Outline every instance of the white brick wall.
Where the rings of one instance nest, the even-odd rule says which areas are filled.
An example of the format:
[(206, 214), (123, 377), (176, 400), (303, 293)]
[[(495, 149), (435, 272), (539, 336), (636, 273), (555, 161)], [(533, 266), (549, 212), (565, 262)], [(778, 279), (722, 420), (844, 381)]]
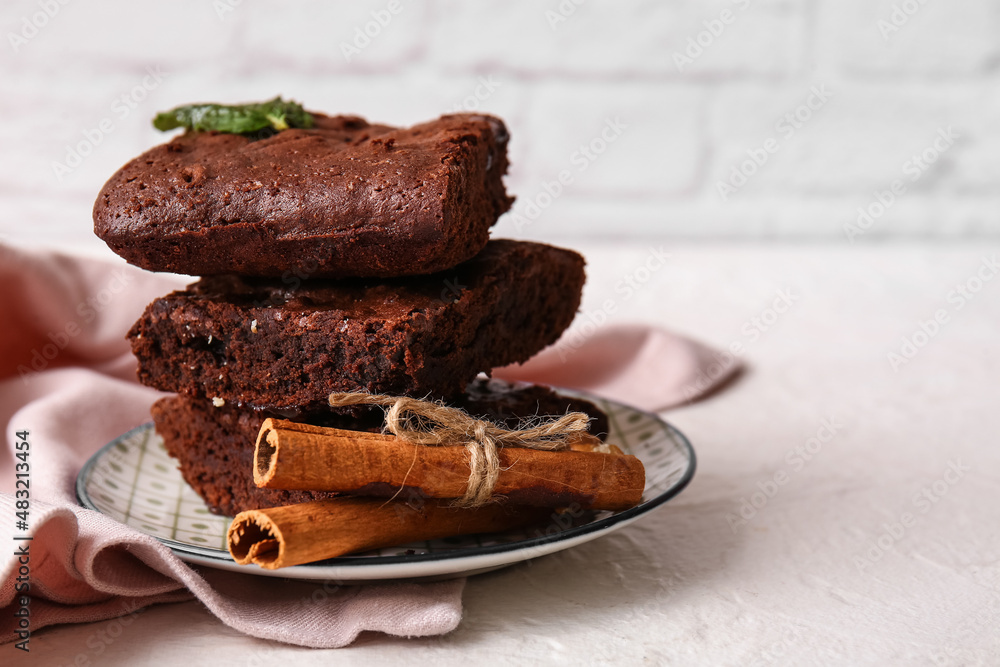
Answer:
[[(854, 243), (886, 238), (1000, 235), (1000, 0), (618, 0), (401, 0), (396, 14), (388, 1), (291, 3), (272, 0), (184, 0), (168, 3), (115, 0), (24, 0), (4, 3), (0, 12), (5, 42), (0, 48), (0, 232), (7, 241), (101, 249), (90, 233), (90, 207), (103, 181), (125, 160), (164, 138), (148, 125), (155, 111), (195, 100), (248, 101), (282, 93), (325, 111), (357, 113), (385, 123), (413, 123), (465, 105), (503, 115), (512, 129), (510, 189), (521, 199), (498, 233), (553, 240), (582, 235), (610, 239), (665, 237), (810, 238), (847, 242), (846, 227), (898, 178), (907, 188)], [(932, 145), (939, 128), (950, 128), (959, 138), (915, 179), (906, 162)], [(67, 148), (94, 136), (104, 120), (110, 129), (70, 173), (56, 174), (52, 163), (66, 161)], [(718, 189), (770, 139), (766, 161), (724, 198)], [(379, 17), (377, 33), (346, 58), (342, 48)], [(553, 200), (544, 187), (565, 169), (572, 177)], [(830, 92), (829, 99), (810, 111), (804, 106), (814, 87)], [(579, 151), (592, 142), (601, 153), (592, 160)], [(148, 91), (149, 70), (164, 73)], [(781, 119), (798, 111), (800, 128)]]
[[(823, 29), (817, 33), (824, 58), (846, 76), (864, 78), (906, 77), (943, 79), (988, 74), (995, 66), (1000, 47), (996, 31), (1000, 20), (997, 3), (980, 0), (918, 0), (885, 2), (868, 0), (841, 0), (837, 2), (823, 2), (817, 18)], [(906, 17), (900, 26), (892, 23), (896, 6), (895, 18)], [(914, 7), (920, 8), (911, 14)]]

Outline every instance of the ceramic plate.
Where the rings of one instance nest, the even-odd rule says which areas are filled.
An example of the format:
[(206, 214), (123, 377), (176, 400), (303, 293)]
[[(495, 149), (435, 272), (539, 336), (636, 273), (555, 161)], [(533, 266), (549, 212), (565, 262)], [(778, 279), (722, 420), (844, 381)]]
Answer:
[(363, 581), (408, 578), (445, 578), (487, 571), (581, 544), (628, 525), (679, 493), (690, 481), (695, 471), (695, 455), (689, 442), (678, 430), (652, 414), (585, 395), (608, 414), (610, 425), (609, 441), (641, 459), (646, 469), (646, 485), (640, 506), (619, 512), (568, 511), (554, 514), (548, 524), (501, 534), (460, 537), (404, 545), (277, 570), (237, 565), (228, 554), (225, 537), (231, 519), (211, 514), (199, 496), (184, 481), (151, 423), (142, 425), (106, 445), (87, 462), (77, 478), (77, 494), (81, 504), (161, 540), (186, 562), (265, 576), (317, 580)]

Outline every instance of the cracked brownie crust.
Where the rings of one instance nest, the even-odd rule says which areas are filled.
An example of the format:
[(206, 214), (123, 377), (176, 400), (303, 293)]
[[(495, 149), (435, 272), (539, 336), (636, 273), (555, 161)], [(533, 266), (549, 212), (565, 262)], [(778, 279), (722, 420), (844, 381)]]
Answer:
[(128, 334), (138, 361), (140, 382), (158, 389), (208, 397), (258, 408), (305, 408), (323, 405), (333, 391), (362, 391), (396, 395), (449, 397), (461, 393), (477, 374), (508, 363), (522, 362), (556, 340), (576, 314), (585, 277), (583, 258), (574, 252), (537, 243), (495, 240), (471, 261), (437, 275), (378, 281), (310, 281), (294, 287), (275, 280), (228, 277), (207, 278), (152, 302)]
[(94, 232), (125, 260), (144, 269), (204, 276), (234, 273), (246, 276), (315, 278), (384, 277), (426, 274), (452, 267), (474, 256), (485, 246), (491, 225), (512, 205), (501, 180), (507, 169), (507, 131), (501, 119), (479, 114), (455, 114), (408, 128), (373, 125), (358, 117), (314, 114), (315, 128), (289, 129), (257, 141), (242, 135), (211, 132), (187, 132), (127, 162), (103, 187), (94, 206)]

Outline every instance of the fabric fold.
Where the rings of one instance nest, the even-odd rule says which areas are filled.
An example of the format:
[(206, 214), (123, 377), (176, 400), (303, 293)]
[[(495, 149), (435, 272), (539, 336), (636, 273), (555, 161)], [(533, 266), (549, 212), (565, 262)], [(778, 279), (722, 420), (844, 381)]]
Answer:
[[(330, 648), (350, 644), (361, 631), (374, 631), (401, 636), (428, 636), (452, 631), (461, 621), (464, 580), (357, 585), (297, 581), (186, 565), (160, 541), (76, 504), (75, 481), (82, 464), (106, 442), (149, 420), (149, 407), (162, 394), (135, 382), (135, 361), (123, 336), (148, 302), (184, 284), (182, 278), (147, 273), (127, 266), (49, 253), (29, 253), (2, 247), (5, 261), (0, 267), (0, 305), (17, 320), (0, 329), (0, 423), (5, 424), (5, 448), (0, 458), (0, 515), (13, 518), (17, 512), (14, 480), (17, 433), (28, 431), (30, 476), (29, 532), (17, 531), (11, 518), (0, 525), (2, 543), (24, 545), (29, 551), (31, 631), (62, 623), (93, 622), (132, 614), (151, 604), (198, 599), (225, 624), (248, 635), (306, 646)], [(711, 378), (710, 367), (720, 356), (700, 344), (662, 330), (637, 326), (603, 328), (581, 341), (555, 345), (524, 365), (497, 369), (497, 377), (585, 390), (647, 410), (658, 410), (690, 400), (714, 388), (738, 370), (738, 363)], [(18, 619), (13, 615), (24, 593), (19, 558), (7, 551), (0, 561), (0, 643), (18, 640)]]

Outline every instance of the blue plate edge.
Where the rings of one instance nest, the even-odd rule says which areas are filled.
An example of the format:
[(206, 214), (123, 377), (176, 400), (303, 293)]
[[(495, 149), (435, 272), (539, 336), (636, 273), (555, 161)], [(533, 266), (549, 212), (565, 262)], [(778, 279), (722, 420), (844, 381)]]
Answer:
[[(575, 527), (552, 534), (503, 544), (472, 547), (455, 551), (407, 555), (371, 557), (340, 557), (293, 567), (335, 566), (340, 567), (363, 566), (372, 567), (376, 566), (452, 560), (482, 555), (490, 555), (529, 549), (597, 532), (645, 514), (667, 502), (685, 489), (693, 478), (697, 467), (697, 458), (693, 447), (687, 437), (675, 427), (658, 415), (623, 404), (587, 394), (577, 394), (585, 397), (618, 405), (651, 418), (667, 428), (686, 451), (690, 462), (681, 477), (671, 488), (657, 496), (630, 509)], [(84, 508), (104, 515), (89, 498), (84, 487), (84, 481), (103, 454), (121, 440), (141, 430), (155, 428), (154, 422), (150, 421), (133, 428), (105, 444), (86, 461), (76, 478), (76, 494), (78, 502)], [(233, 562), (226, 551), (194, 546), (150, 534), (178, 555), (193, 555), (229, 563)]]

